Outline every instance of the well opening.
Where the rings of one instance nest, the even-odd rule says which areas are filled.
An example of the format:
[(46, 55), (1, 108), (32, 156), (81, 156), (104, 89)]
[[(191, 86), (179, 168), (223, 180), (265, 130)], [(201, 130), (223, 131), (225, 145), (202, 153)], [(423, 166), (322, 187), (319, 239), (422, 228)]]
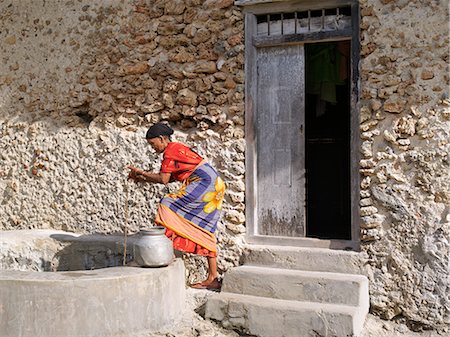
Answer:
[[(36, 231), (15, 231), (7, 232), (2, 235), (2, 245), (0, 249), (1, 260), (0, 265), (0, 270), (11, 270), (45, 272), (89, 270), (121, 266), (123, 265), (123, 259), (124, 248), (122, 235), (108, 235), (94, 234), (82, 235), (58, 231), (34, 230)], [(126, 260), (128, 264), (133, 258), (134, 236), (129, 236)]]

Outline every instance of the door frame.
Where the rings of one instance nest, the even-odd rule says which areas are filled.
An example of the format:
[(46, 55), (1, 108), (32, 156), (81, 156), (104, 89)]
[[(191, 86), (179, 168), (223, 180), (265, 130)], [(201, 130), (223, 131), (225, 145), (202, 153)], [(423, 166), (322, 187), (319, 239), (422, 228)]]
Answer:
[[(358, 0), (323, 0), (289, 1), (277, 0), (268, 3), (267, 0), (241, 0), (234, 3), (243, 7), (245, 18), (245, 106), (246, 157), (246, 195), (245, 199), (246, 211), (247, 243), (256, 244), (325, 248), (360, 250), (360, 210), (359, 206), (360, 194), (360, 177), (359, 172), (360, 150), (359, 83), (360, 40), (359, 31), (360, 12)], [(351, 97), (350, 122), (350, 166), (351, 240), (328, 240), (304, 237), (300, 238), (258, 235), (257, 206), (257, 143), (255, 128), (256, 124), (257, 74), (257, 48), (267, 46), (277, 46), (289, 44), (334, 41), (351, 40), (351, 84), (350, 93)], [(321, 9), (325, 7), (336, 7), (350, 4), (352, 16), (352, 29), (343, 31), (338, 34), (334, 32), (319, 32), (293, 36), (289, 35), (272, 37), (255, 38), (257, 28), (256, 15), (288, 11)]]

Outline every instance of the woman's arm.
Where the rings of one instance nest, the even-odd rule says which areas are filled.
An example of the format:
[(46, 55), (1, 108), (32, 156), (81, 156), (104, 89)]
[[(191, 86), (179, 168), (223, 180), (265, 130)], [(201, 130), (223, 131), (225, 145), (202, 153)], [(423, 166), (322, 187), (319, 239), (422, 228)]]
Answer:
[(139, 171), (141, 172), (137, 173), (138, 178), (139, 178), (147, 182), (160, 183), (165, 184), (169, 183), (171, 175), (170, 173), (156, 173), (143, 171)]
[(129, 173), (134, 173), (130, 177), (135, 180), (156, 183), (160, 183), (165, 184), (169, 183), (171, 177), (171, 173), (157, 173), (144, 171), (139, 169), (132, 166), (128, 166), (128, 168), (132, 171)]

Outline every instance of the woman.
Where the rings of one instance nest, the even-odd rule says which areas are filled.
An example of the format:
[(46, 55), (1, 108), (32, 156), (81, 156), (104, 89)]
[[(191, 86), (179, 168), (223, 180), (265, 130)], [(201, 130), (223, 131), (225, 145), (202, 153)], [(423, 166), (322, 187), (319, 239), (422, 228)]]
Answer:
[(130, 166), (129, 180), (166, 184), (174, 180), (182, 182), (181, 188), (175, 193), (168, 194), (161, 199), (155, 222), (160, 225), (166, 227), (166, 234), (173, 242), (174, 249), (207, 257), (209, 270), (207, 280), (191, 285), (194, 288), (220, 289), (221, 285), (218, 280), (217, 265), (216, 259), (217, 255), (216, 240), (214, 235), (220, 215), (225, 190), (225, 186), (215, 169), (203, 160), (201, 156), (183, 144), (175, 142), (171, 142), (170, 137), (174, 131), (164, 123), (157, 123), (148, 129), (146, 136), (147, 141), (157, 153), (163, 153), (163, 159), (159, 173), (149, 172)]

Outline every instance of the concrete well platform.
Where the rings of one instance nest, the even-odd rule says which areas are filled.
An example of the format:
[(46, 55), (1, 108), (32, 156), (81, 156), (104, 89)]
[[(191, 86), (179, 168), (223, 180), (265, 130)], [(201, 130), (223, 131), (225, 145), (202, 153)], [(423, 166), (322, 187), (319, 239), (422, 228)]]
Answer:
[[(166, 267), (157, 268), (119, 267), (101, 268), (92, 270), (44, 271), (17, 270), (16, 261), (22, 260), (10, 252), (24, 247), (23, 261), (34, 267), (39, 248), (48, 254), (47, 259), (52, 260), (52, 253), (58, 254), (62, 251), (52, 249), (60, 245), (51, 243), (52, 239), (48, 237), (49, 232), (37, 232), (38, 240), (28, 231), (26, 235), (22, 235), (19, 246), (12, 244), (18, 242), (6, 239), (2, 246), (2, 233), (0, 233), (0, 256), (9, 257), (16, 262), (11, 265), (15, 270), (4, 268), (0, 272), (0, 337), (79, 337), (126, 336), (139, 333), (156, 331), (166, 325), (176, 323), (181, 320), (185, 302), (185, 269), (182, 259), (176, 259)], [(93, 246), (101, 247), (89, 240), (88, 248), (91, 255)], [(65, 253), (74, 250), (62, 245)], [(33, 246), (32, 242), (39, 242), (39, 247)], [(25, 237), (29, 239), (26, 246), (23, 241)], [(77, 240), (76, 249), (82, 248)], [(84, 251), (80, 256), (87, 256)]]
[(175, 322), (181, 318), (185, 297), (184, 264), (179, 258), (170, 265), (163, 268), (116, 267), (87, 271), (77, 271), (49, 273), (15, 271), (2, 271), (0, 275), (0, 335), (4, 337), (34, 337), (38, 336), (53, 337), (88, 337), (113, 336), (149, 330), (155, 331), (167, 324)]

